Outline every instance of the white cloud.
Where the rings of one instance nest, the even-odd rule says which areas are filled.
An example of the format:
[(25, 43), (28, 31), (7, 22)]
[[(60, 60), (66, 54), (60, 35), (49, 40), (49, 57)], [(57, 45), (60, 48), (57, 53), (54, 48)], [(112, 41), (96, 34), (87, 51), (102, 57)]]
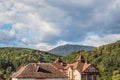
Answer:
[(120, 40), (120, 34), (110, 34), (108, 35), (100, 36), (96, 35), (92, 35), (88, 37), (85, 41), (81, 42), (70, 42), (64, 41), (62, 40), (58, 41), (56, 45), (51, 45), (47, 43), (40, 43), (36, 45), (36, 48), (42, 50), (51, 50), (51, 49), (61, 45), (69, 44), (73, 44), (82, 45), (93, 46), (97, 47), (100, 46), (114, 42), (118, 40)]
[(46, 51), (53, 48), (55, 46), (51, 45), (47, 44), (49, 43), (40, 43), (36, 45), (35, 48), (41, 50)]
[[(93, 20), (97, 23), (103, 24), (101, 23), (105, 24), (103, 23), (110, 24), (112, 20), (116, 20), (115, 19), (114, 17), (118, 15), (119, 15), (120, 9), (120, 0), (111, 0), (103, 6), (99, 6), (101, 7), (95, 9), (94, 11), (94, 15), (92, 20)], [(119, 13), (115, 15), (114, 16), (115, 13)]]
[(57, 42), (57, 46), (68, 44), (74, 44), (71, 42), (69, 42), (61, 40)]
[(24, 31), (25, 25), (26, 24), (21, 23), (17, 23), (13, 25), (13, 29), (15, 30)]
[(28, 41), (27, 38), (23, 38), (21, 41), (25, 43), (29, 42)]
[[(69, 1), (68, 0), (59, 0), (60, 1), (50, 0), (50, 1), (49, 0), (45, 0), (45, 2), (54, 6), (57, 6), (57, 7), (59, 6), (59, 7), (65, 7), (65, 8), (68, 7), (68, 8), (70, 7), (71, 9), (72, 7), (74, 8), (74, 7), (89, 7), (95, 4), (95, 3), (97, 3), (98, 1), (95, 0), (69, 0)], [(99, 1), (99, 2), (101, 2)]]
[(16, 36), (14, 31), (12, 30), (10, 31), (0, 30), (0, 42), (4, 44), (7, 43), (7, 44), (11, 43), (15, 40), (16, 40), (17, 37)]
[[(41, 17), (40, 12), (45, 13), (40, 10), (37, 9), (39, 8), (43, 10), (45, 9), (41, 8), (41, 5), (45, 5), (44, 2), (45, 1), (40, 2), (37, 0), (26, 1), (22, 0), (21, 1), (17, 0), (9, 0), (7, 1), (8, 0), (0, 2), (0, 26), (4, 25), (5, 24), (11, 23), (13, 25), (11, 30), (14, 30), (15, 31), (14, 34), (17, 35), (17, 39), (19, 39), (16, 41), (20, 41), (24, 44), (30, 45), (28, 47), (31, 45), (36, 46), (38, 44), (39, 44), (36, 48), (40, 45), (42, 45), (38, 43), (42, 43), (46, 38), (52, 36), (50, 37), (55, 36), (59, 36), (60, 32), (59, 28), (51, 22), (46, 21)], [(4, 31), (1, 30), (1, 36), (0, 34), (1, 39), (0, 40), (2, 41), (6, 40), (6, 42), (9, 42), (9, 38), (10, 39), (15, 36), (10, 32)], [(9, 34), (8, 36), (10, 37), (6, 38), (5, 38), (3, 34), (5, 34), (5, 36), (8, 34)], [(46, 10), (47, 15), (48, 14), (48, 10)], [(18, 45), (20, 44), (19, 42)], [(14, 39), (13, 41), (15, 41)]]
[[(59, 46), (67, 44), (74, 44), (74, 43), (61, 40), (57, 42), (58, 43), (54, 45), (47, 43), (39, 43), (34, 45), (34, 48), (37, 49), (47, 51), (52, 49), (58, 46)], [(32, 44), (31, 47), (33, 47)]]
[(97, 47), (102, 45), (114, 42), (118, 40), (120, 40), (120, 34), (111, 34), (102, 36), (94, 35), (93, 35), (87, 38), (85, 41), (81, 42), (80, 43), (84, 45), (95, 46)]
[(23, 24), (22, 22), (20, 23), (16, 23), (13, 25), (13, 29), (17, 30), (18, 31), (23, 35), (21, 36), (26, 36), (28, 34), (30, 36), (34, 36), (34, 37), (39, 39), (42, 40), (46, 39), (46, 37), (51, 36), (59, 36), (60, 32), (58, 28), (57, 28), (51, 23), (47, 22), (43, 20), (41, 20), (41, 18), (36, 14), (34, 14), (28, 13), (26, 17), (25, 16), (26, 19)]
[(86, 6), (87, 7), (92, 5), (97, 1), (93, 0), (70, 0), (72, 4), (73, 3), (74, 5), (83, 6), (81, 7)]
[[(55, 47), (59, 45), (70, 44), (78, 44), (80, 43), (79, 39), (80, 40), (84, 39), (89, 32), (95, 32), (100, 35), (106, 34), (107, 32), (107, 35), (101, 36), (95, 35), (88, 37), (90, 38), (86, 40), (82, 43), (84, 44), (93, 46), (98, 46), (107, 43), (115, 41), (119, 39), (119, 23), (120, 4), (120, 0), (102, 0), (98, 1), (94, 0), (71, 0), (67, 1), (63, 0), (58, 1), (52, 0), (4, 0), (0, 0), (0, 27), (5, 24), (12, 24), (12, 28), (10, 32), (6, 31), (0, 30), (0, 40), (2, 41), (6, 40), (6, 42), (8, 42), (13, 39), (14, 42), (17, 35), (17, 39), (19, 39), (15, 41), (21, 41), (21, 44), (24, 44), (28, 46), (26, 47), (31, 47), (39, 49), (44, 49), (46, 50)], [(116, 38), (115, 39), (109, 39), (111, 36)], [(3, 37), (8, 35), (8, 38)], [(50, 43), (50, 40), (52, 40), (53, 43)], [(75, 42), (69, 42), (71, 41), (77, 41)], [(92, 42), (96, 40), (96, 43)]]

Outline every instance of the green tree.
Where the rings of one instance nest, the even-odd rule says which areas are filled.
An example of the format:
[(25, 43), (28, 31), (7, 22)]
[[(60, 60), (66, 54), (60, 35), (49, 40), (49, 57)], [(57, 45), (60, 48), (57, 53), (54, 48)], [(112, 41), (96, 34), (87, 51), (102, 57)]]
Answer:
[(117, 70), (113, 72), (112, 80), (120, 80), (120, 70)]

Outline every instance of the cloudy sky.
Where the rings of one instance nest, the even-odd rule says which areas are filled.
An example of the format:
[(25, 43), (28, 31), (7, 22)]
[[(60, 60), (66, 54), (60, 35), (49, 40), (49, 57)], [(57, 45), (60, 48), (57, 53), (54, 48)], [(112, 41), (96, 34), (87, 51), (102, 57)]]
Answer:
[(120, 40), (120, 0), (0, 0), (0, 47), (24, 47), (38, 49), (43, 50), (47, 50), (59, 45), (68, 44), (77, 44), (93, 46), (99, 46), (108, 43), (114, 42), (118, 40)]

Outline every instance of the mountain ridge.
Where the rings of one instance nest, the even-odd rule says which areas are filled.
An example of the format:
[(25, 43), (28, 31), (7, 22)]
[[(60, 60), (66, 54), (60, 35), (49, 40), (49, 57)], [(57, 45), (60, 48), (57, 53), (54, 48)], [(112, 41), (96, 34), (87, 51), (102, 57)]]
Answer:
[(59, 55), (68, 55), (72, 52), (81, 50), (85, 50), (88, 51), (93, 49), (97, 47), (83, 45), (71, 44), (64, 44), (66, 45), (61, 45), (54, 48), (48, 51), (48, 52)]

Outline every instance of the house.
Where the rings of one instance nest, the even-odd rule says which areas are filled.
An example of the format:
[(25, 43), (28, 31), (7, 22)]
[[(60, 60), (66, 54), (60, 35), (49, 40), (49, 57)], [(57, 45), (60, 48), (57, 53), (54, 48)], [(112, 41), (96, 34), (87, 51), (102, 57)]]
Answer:
[(72, 64), (68, 64), (66, 68), (67, 70), (68, 78), (71, 80), (96, 80), (98, 75), (99, 75), (99, 71), (97, 67), (95, 65), (91, 64), (90, 65), (87, 61), (86, 63), (85, 60), (83, 56), (81, 54), (80, 57), (77, 59), (79, 60), (77, 60)]
[(12, 80), (68, 80), (66, 79), (71, 80), (97, 80), (98, 75), (99, 77), (99, 72), (98, 68), (94, 65), (93, 64), (89, 64), (89, 63), (85, 61), (84, 57), (81, 54), (78, 59), (73, 63), (71, 64), (67, 64), (63, 62), (60, 58), (56, 58), (58, 59), (52, 63), (40, 63), (42, 62), (36, 63), (30, 63), (27, 65), (23, 67), (21, 67), (19, 71), (15, 72), (12, 76)]
[(65, 64), (60, 58), (56, 58), (58, 59), (53, 63), (54, 66), (64, 73), (66, 73), (66, 74), (68, 78), (68, 80), (97, 80), (98, 75), (99, 77), (99, 71), (98, 69), (95, 65), (91, 64), (87, 63), (89, 62), (85, 62), (85, 60), (83, 56), (81, 54), (79, 57), (74, 63), (70, 64)]
[(16, 71), (18, 72), (13, 73), (11, 77), (12, 77), (12, 80), (67, 80), (67, 76), (62, 72), (60, 71), (54, 66), (50, 63), (29, 63), (29, 64), (25, 66), (20, 68), (20, 70)]

